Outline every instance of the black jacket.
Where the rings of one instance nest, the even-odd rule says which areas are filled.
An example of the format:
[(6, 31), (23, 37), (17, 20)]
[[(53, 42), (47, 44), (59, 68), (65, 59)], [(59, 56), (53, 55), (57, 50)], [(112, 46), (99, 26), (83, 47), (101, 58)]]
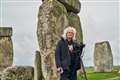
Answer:
[[(62, 38), (61, 39), (58, 43), (56, 47), (55, 55), (55, 59), (57, 68), (60, 67), (64, 68), (62, 69), (66, 69), (70, 66), (71, 60), (71, 58), (69, 53), (68, 42)], [(73, 52), (75, 53), (75, 58), (76, 56), (75, 61), (75, 67), (73, 67), (77, 70), (80, 69), (81, 66), (80, 59), (81, 61), (80, 57), (82, 50), (81, 48), (81, 51), (77, 43), (75, 42), (73, 42), (72, 44), (73, 46), (73, 50), (74, 48)]]

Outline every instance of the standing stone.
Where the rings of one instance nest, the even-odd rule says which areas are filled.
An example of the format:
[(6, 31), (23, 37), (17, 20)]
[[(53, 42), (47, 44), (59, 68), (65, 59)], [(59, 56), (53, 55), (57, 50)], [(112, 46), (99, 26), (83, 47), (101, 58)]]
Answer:
[(35, 60), (35, 66), (34, 70), (35, 74), (34, 72), (35, 78), (34, 76), (35, 80), (44, 80), (44, 78), (42, 72), (42, 67), (41, 60), (41, 56), (39, 51), (36, 51)]
[(0, 70), (1, 72), (6, 68), (9, 66), (11, 66), (13, 62), (13, 46), (11, 38), (12, 34), (12, 28), (8, 27), (10, 28), (6, 27), (0, 27)]
[(38, 24), (37, 31), (38, 41), (40, 49), (40, 51), (42, 62), (42, 70), (45, 80), (57, 80), (59, 78), (57, 72), (56, 66), (55, 63), (55, 58), (54, 60), (55, 54), (55, 50), (57, 42), (60, 38), (62, 33), (63, 33), (63, 29), (68, 26), (67, 11), (63, 4), (62, 4), (56, 0), (47, 0), (49, 1), (44, 1), (42, 5), (40, 7), (38, 17)]
[(77, 40), (77, 42), (80, 42), (78, 43), (83, 42), (83, 38), (82, 29), (79, 16), (76, 14), (72, 12), (68, 13), (68, 15), (69, 25), (75, 28), (77, 32), (76, 36)]
[(94, 61), (95, 67), (94, 67), (96, 72), (110, 72), (112, 70), (113, 64), (113, 58), (111, 49), (110, 45), (108, 41), (103, 41), (105, 42), (100, 42), (95, 44), (94, 57)]
[(34, 68), (30, 66), (12, 66), (14, 67), (9, 67), (4, 70), (2, 74), (2, 79), (0, 80), (34, 80)]

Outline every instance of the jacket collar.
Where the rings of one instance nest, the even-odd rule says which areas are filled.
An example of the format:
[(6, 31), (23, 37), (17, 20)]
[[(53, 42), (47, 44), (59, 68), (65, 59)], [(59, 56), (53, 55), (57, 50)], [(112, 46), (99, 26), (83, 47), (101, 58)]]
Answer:
[[(67, 45), (68, 43), (68, 41), (62, 37), (61, 36), (61, 40), (63, 40)], [(74, 44), (74, 41), (72, 41), (72, 44)]]

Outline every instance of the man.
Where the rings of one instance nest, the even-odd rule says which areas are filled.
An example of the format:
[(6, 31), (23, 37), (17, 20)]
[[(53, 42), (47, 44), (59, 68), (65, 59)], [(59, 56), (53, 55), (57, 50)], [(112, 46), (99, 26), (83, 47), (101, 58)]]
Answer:
[(75, 40), (76, 40), (75, 35), (76, 37), (76, 32), (75, 28), (68, 26), (70, 27), (68, 27), (65, 29), (60, 41), (58, 42), (55, 53), (55, 58), (57, 69), (60, 74), (60, 80), (77, 80), (77, 71), (79, 68), (81, 73), (82, 70), (80, 61), (80, 57), (83, 47), (84, 47), (83, 45), (79, 45)]

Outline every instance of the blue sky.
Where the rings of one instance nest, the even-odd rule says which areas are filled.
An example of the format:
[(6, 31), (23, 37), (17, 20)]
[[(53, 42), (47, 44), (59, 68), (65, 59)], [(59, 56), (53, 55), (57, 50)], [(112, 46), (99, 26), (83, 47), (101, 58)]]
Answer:
[[(120, 11), (119, 7), (120, 7), (118, 0), (80, 0), (82, 4), (81, 11), (78, 15), (79, 15), (81, 20), (83, 32), (84, 40), (85, 44), (86, 42), (85, 54), (83, 59), (86, 66), (90, 66), (93, 65), (93, 61), (94, 45), (97, 42), (106, 41), (106, 40), (110, 42), (114, 59), (114, 65), (120, 65), (120, 50), (119, 52), (120, 46), (120, 23), (119, 19), (120, 17), (119, 13)], [(14, 47), (14, 64), (17, 65), (34, 65), (34, 59), (35, 51), (38, 50), (39, 50), (36, 33), (37, 25), (37, 16), (39, 7), (41, 4), (41, 0), (0, 0), (0, 26), (11, 27), (13, 27), (13, 34), (12, 38)]]

